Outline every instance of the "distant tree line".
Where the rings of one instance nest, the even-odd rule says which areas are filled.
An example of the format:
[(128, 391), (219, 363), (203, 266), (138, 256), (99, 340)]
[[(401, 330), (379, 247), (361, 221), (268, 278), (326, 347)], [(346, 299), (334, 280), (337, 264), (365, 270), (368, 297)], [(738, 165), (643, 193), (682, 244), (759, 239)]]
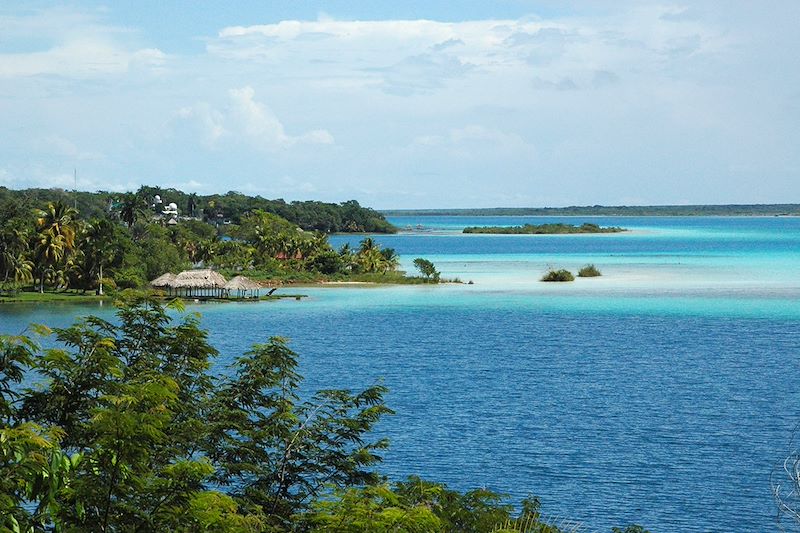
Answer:
[(157, 187), (143, 186), (134, 193), (66, 191), (61, 189), (37, 189), (13, 190), (0, 186), (0, 204), (11, 201), (34, 207), (39, 207), (49, 202), (58, 202), (74, 207), (86, 218), (101, 217), (132, 194), (141, 201), (143, 207), (148, 208), (154, 204), (154, 198), (158, 195), (166, 205), (175, 202), (181, 216), (193, 217), (215, 225), (224, 223), (239, 224), (243, 216), (257, 210), (275, 214), (308, 231), (320, 231), (325, 233), (348, 232), (390, 233), (397, 231), (383, 215), (352, 200), (338, 204), (315, 201), (300, 201), (286, 202), (282, 199), (270, 200), (257, 196), (250, 196), (231, 191), (225, 194), (201, 195)]
[(463, 209), (436, 209), (382, 210), (381, 213), (386, 216), (763, 216), (800, 215), (800, 204), (726, 204), (722, 205), (673, 205), (651, 206), (604, 206), (600, 205), (586, 206), (525, 208), (485, 208)]

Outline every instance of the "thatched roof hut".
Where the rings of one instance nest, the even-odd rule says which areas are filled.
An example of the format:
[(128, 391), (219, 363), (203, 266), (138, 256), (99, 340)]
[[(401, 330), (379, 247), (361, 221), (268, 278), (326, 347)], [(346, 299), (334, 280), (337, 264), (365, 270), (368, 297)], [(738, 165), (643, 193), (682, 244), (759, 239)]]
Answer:
[(176, 288), (199, 289), (211, 289), (222, 288), (226, 285), (226, 280), (221, 274), (209, 269), (195, 270), (184, 271), (177, 275), (171, 285)]
[[(222, 297), (226, 294), (224, 288), (226, 281), (224, 277), (215, 271), (208, 269), (194, 270), (184, 271), (175, 276), (167, 283), (161, 287), (167, 287), (170, 291), (170, 295), (174, 289), (176, 295), (190, 297), (206, 297), (217, 298)], [(153, 281), (163, 282), (162, 278), (166, 278), (166, 274)]]
[(224, 288), (228, 290), (247, 291), (257, 290), (261, 288), (260, 284), (244, 276), (239, 275), (233, 278), (225, 284)]
[(173, 286), (176, 275), (171, 273), (166, 273), (151, 281), (150, 284), (152, 287), (159, 288), (165, 288)]
[(224, 287), (228, 292), (232, 291), (236, 291), (240, 297), (245, 296), (256, 296), (258, 292), (261, 288), (260, 284), (242, 275), (232, 278)]

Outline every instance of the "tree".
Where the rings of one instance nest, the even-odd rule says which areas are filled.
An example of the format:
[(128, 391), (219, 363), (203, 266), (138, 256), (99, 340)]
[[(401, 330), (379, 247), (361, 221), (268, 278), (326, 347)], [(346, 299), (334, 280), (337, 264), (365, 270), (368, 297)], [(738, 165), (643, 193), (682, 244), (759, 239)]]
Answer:
[(302, 379), (296, 371), (297, 357), (287, 346), (285, 339), (274, 337), (266, 344), (254, 346), (253, 350), (237, 361), (235, 376), (222, 387), (216, 396), (210, 417), (212, 447), (206, 451), (218, 468), (218, 482), (235, 486), (232, 495), (246, 507), (258, 506), (266, 511), (276, 527), (289, 525), (293, 515), (304, 510), (329, 486), (345, 487), (377, 482), (379, 477), (370, 467), (381, 460), (376, 453), (388, 445), (387, 440), (367, 441), (366, 436), (382, 416), (392, 412), (383, 404), (384, 386), (376, 385), (356, 394), (341, 390), (320, 391), (307, 401), (300, 401), (299, 390)]
[(373, 251), (377, 251), (380, 249), (379, 245), (375, 242), (373, 238), (369, 237), (365, 237), (360, 243), (359, 248), (359, 253), (367, 253)]
[(18, 282), (30, 281), (32, 279), (33, 263), (28, 259), (26, 255), (29, 250), (29, 234), (25, 229), (9, 228), (0, 232), (0, 269), (3, 273), (3, 282), (5, 283), (12, 279)]
[(133, 193), (124, 193), (119, 200), (119, 215), (121, 220), (130, 228), (141, 218), (147, 213), (147, 203), (143, 196)]
[(37, 229), (40, 233), (49, 232), (55, 236), (59, 236), (63, 239), (64, 247), (68, 250), (74, 249), (75, 243), (75, 239), (77, 231), (77, 223), (78, 212), (73, 208), (68, 206), (60, 201), (48, 203), (47, 209), (37, 211)]
[(197, 193), (191, 193), (188, 198), (187, 203), (187, 210), (190, 216), (194, 217), (196, 216), (197, 202)]
[(116, 251), (114, 246), (115, 236), (113, 224), (107, 219), (92, 220), (87, 226), (82, 244), (82, 248), (85, 261), (86, 270), (90, 277), (95, 277), (97, 284), (97, 295), (103, 295), (103, 270), (105, 266), (111, 262), (116, 254)]
[(380, 250), (384, 262), (382, 266), (386, 271), (393, 271), (397, 269), (399, 265), (400, 261), (399, 256), (393, 248), (384, 248)]
[[(299, 393), (302, 378), (296, 373), (297, 358), (284, 339), (272, 338), (236, 361), (229, 378), (212, 378), (209, 365), (216, 354), (194, 314), (174, 324), (164, 307), (150, 295), (128, 294), (114, 323), (90, 316), (68, 328), (54, 330), (58, 347), (40, 352), (29, 340), (20, 341), (25, 350), (8, 351), (0, 343), (0, 355), (11, 352), (14, 357), (0, 358), (0, 399), (19, 389), (4, 382), (4, 374), (18, 384), (28, 364), (45, 380), (46, 386), (23, 390), (20, 407), (1, 410), (7, 420), (28, 420), (37, 435), (50, 430), (58, 439), (30, 441), (75, 457), (62, 484), (69, 490), (54, 489), (45, 520), (63, 530), (100, 531), (194, 531), (220, 523), (222, 516), (231, 531), (263, 531), (268, 523), (274, 526), (291, 525), (296, 512), (305, 512), (313, 500), (333, 486), (342, 488), (377, 482), (380, 477), (372, 469), (387, 441), (367, 437), (376, 422), (390, 411), (383, 403), (384, 386), (376, 385), (356, 394), (343, 390), (324, 390), (304, 400)], [(40, 479), (23, 462), (29, 457), (11, 449), (0, 464), (0, 478), (22, 477), (22, 490), (4, 492), (0, 503), (18, 514), (17, 522), (28, 523), (39, 517), (25, 508), (27, 484)]]
[(67, 250), (65, 241), (63, 236), (55, 234), (50, 230), (44, 231), (38, 233), (36, 238), (35, 255), (35, 267), (38, 272), (39, 280), (39, 292), (44, 294), (44, 284), (46, 276), (55, 272), (55, 267), (62, 259), (65, 255)]
[(39, 274), (39, 291), (43, 294), (45, 279), (48, 275), (55, 279), (58, 271), (57, 265), (70, 254), (75, 247), (75, 239), (77, 231), (77, 211), (61, 202), (50, 202), (45, 210), (38, 210), (36, 223), (37, 231), (35, 251), (35, 267)]
[(430, 261), (423, 258), (416, 258), (413, 262), (414, 265), (426, 279), (432, 279), (436, 282), (438, 282), (440, 277), (440, 273), (436, 269), (434, 264)]

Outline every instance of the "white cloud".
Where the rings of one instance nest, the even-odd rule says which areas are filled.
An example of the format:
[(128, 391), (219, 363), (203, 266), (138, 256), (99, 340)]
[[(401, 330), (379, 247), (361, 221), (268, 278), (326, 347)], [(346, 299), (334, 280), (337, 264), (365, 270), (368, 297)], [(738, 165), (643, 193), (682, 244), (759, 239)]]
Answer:
[(238, 128), (258, 146), (269, 149), (290, 147), (298, 143), (323, 144), (334, 144), (334, 138), (327, 130), (313, 130), (298, 136), (293, 136), (286, 133), (284, 126), (271, 109), (264, 104), (255, 100), (255, 91), (250, 85), (237, 89), (231, 89), (228, 94), (232, 102), (232, 110), (229, 120), (238, 126)]
[(199, 125), (203, 143), (210, 147), (214, 146), (221, 140), (227, 137), (246, 140), (257, 148), (272, 151), (304, 144), (319, 145), (333, 145), (335, 140), (332, 134), (325, 129), (316, 129), (297, 135), (291, 135), (287, 133), (284, 125), (267, 105), (256, 100), (255, 90), (248, 85), (243, 87), (228, 90), (229, 103), (224, 111), (218, 110), (205, 102), (182, 108), (177, 112), (177, 117), (184, 120), (194, 121)]
[(191, 106), (184, 107), (178, 110), (177, 115), (178, 118), (186, 121), (194, 121), (198, 127), (202, 143), (208, 147), (213, 147), (217, 142), (221, 138), (229, 133), (224, 124), (225, 118), (221, 112), (211, 107), (208, 103), (201, 102)]
[(675, 20), (668, 15), (682, 12), (670, 7), (646, 6), (612, 16), (589, 21), (581, 19), (541, 20), (489, 20), (458, 22), (441, 22), (425, 20), (361, 21), (284, 21), (274, 24), (223, 28), (206, 46), (210, 54), (225, 60), (253, 62), (282, 67), (271, 73), (283, 79), (310, 76), (316, 79), (359, 79), (362, 86), (378, 88), (392, 94), (405, 95), (435, 90), (477, 72), (502, 78), (520, 70), (529, 73), (529, 80), (589, 80), (584, 86), (574, 82), (576, 87), (591, 87), (592, 78), (598, 70), (617, 77), (619, 71), (652, 72), (662, 70), (665, 62), (717, 52), (731, 43), (723, 32), (694, 20)]
[[(338, 200), (355, 196), (383, 206), (458, 205), (489, 203), (499, 189), (518, 191), (508, 202), (613, 203), (626, 196), (665, 202), (694, 195), (695, 201), (746, 201), (747, 180), (761, 183), (778, 198), (797, 195), (799, 95), (795, 53), (800, 39), (793, 25), (800, 3), (753, 6), (706, 0), (677, 7), (656, 1), (564, 5), (559, 17), (478, 20), (455, 22), (428, 20), (288, 20), (270, 25), (242, 13), (242, 26), (223, 28), (211, 36), (191, 35), (147, 16), (125, 19), (126, 10), (82, 11), (72, 8), (42, 10), (0, 9), (0, 122), (5, 126), (0, 158), (6, 170), (0, 179), (18, 185), (69, 183), (76, 159), (82, 186), (113, 187), (144, 182), (170, 183), (210, 191), (226, 188)], [(199, 12), (195, 28), (214, 27), (213, 14)]]
[(58, 156), (75, 161), (84, 161), (101, 159), (105, 156), (101, 153), (96, 151), (84, 150), (79, 149), (74, 142), (64, 137), (57, 135), (50, 135), (43, 138), (37, 143), (42, 151)]
[(163, 52), (155, 48), (138, 48), (132, 41), (130, 31), (103, 24), (97, 16), (63, 8), (36, 11), (30, 16), (0, 16), (0, 23), (5, 39), (37, 37), (40, 41), (37, 47), (13, 53), (0, 53), (0, 78), (12, 78), (45, 75), (54, 75), (80, 79), (123, 74), (135, 67), (157, 71), (164, 69), (167, 58)]

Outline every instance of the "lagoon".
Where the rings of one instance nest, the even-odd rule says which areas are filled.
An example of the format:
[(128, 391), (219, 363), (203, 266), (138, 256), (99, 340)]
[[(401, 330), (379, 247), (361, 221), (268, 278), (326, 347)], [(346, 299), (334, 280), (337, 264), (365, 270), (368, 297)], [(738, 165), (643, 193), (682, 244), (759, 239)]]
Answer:
[[(590, 532), (636, 521), (655, 531), (777, 531), (769, 481), (771, 471), (787, 452), (800, 404), (800, 382), (795, 361), (800, 330), (800, 218), (394, 217), (393, 224), (423, 229), (373, 237), (382, 245), (396, 248), (408, 270), (414, 257), (430, 258), (445, 276), (475, 281), (473, 285), (306, 288), (307, 300), (196, 306), (224, 363), (270, 335), (288, 336), (299, 353), (308, 390), (325, 387), (363, 387), (381, 379), (391, 389), (387, 402), (398, 413), (382, 422), (379, 430), (391, 439), (383, 470), (395, 478), (418, 473), (462, 490), (486, 485), (518, 499), (530, 494), (541, 496), (545, 513), (580, 520)], [(8, 305), (0, 307), (0, 332), (19, 333), (29, 321), (66, 326), (79, 314), (112, 314), (108, 306), (47, 306)], [(592, 223), (626, 227), (631, 232), (602, 235), (462, 235), (463, 226), (538, 224), (550, 222)], [(576, 270), (590, 261), (602, 269), (603, 277), (553, 285), (536, 281), (548, 266)], [(359, 236), (334, 236), (334, 244), (357, 243)]]

